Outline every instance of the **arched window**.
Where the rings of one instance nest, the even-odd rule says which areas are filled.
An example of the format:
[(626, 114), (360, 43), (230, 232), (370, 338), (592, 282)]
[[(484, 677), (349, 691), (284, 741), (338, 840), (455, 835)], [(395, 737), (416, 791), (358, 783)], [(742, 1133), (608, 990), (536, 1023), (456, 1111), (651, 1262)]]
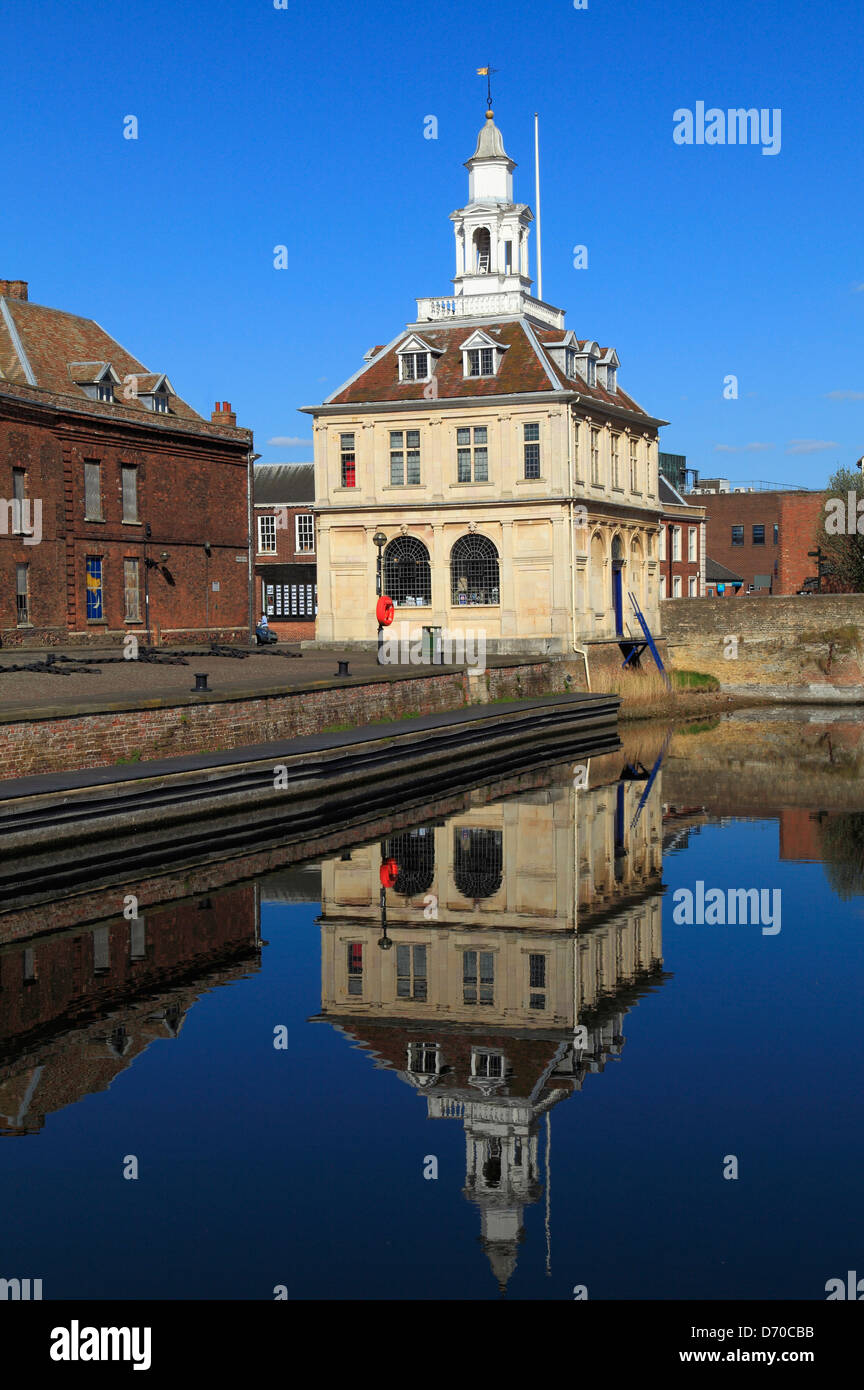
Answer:
[(385, 843), (385, 858), (393, 858), (398, 866), (398, 875), (392, 887), (396, 894), (413, 898), (427, 893), (431, 888), (434, 876), (434, 831), (432, 827), (422, 827), (387, 838)]
[(503, 833), (499, 830), (463, 826), (454, 828), (453, 879), (458, 892), (467, 899), (474, 901), (496, 895), (501, 886), (503, 867)]
[(498, 552), (492, 541), (484, 536), (472, 533), (458, 539), (451, 550), (451, 601), (454, 606), (498, 605), (500, 601)]
[(431, 571), (428, 551), (421, 541), (411, 536), (400, 536), (389, 543), (384, 552), (383, 561), (383, 572), (384, 591), (393, 601), (396, 606), (427, 606), (431, 604)]
[(475, 264), (474, 268), (477, 273), (488, 273), (490, 269), (491, 257), (491, 240), (489, 228), (481, 227), (475, 231), (473, 239)]

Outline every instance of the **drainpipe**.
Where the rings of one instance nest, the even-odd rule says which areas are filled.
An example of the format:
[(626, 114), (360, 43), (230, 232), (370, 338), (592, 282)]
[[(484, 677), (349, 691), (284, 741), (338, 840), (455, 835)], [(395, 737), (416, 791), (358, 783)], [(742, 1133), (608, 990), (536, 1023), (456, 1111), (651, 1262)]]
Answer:
[(254, 557), (255, 551), (253, 493), (254, 464), (262, 455), (255, 453), (250, 447), (247, 457), (247, 493), (248, 571), (247, 575), (249, 640), (251, 646), (256, 625), (254, 611)]
[[(573, 463), (573, 439), (574, 425), (572, 406), (568, 406), (567, 419), (568, 490), (569, 502), (569, 542), (570, 588), (571, 644), (573, 652), (582, 656), (584, 662), (587, 690), (591, 692), (590, 676), (587, 650), (578, 646), (576, 640), (575, 550), (574, 523), (574, 486)], [(580, 398), (577, 396), (574, 404), (578, 404)]]

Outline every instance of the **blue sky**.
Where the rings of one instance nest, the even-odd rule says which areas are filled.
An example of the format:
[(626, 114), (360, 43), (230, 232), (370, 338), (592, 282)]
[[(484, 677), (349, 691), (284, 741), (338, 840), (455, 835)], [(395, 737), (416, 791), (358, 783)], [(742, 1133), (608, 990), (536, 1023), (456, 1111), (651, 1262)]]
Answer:
[[(806, 1), (589, 0), (585, 11), (564, 0), (474, 7), (445, 0), (419, 7), (249, 0), (131, 4), (11, 0), (4, 8), (4, 75), (0, 93), (4, 139), (0, 277), (27, 279), (32, 299), (94, 318), (206, 415), (215, 399), (230, 399), (265, 460), (311, 458), (311, 445), (267, 442), (310, 438), (309, 421), (295, 409), (321, 400), (357, 368), (370, 345), (390, 340), (414, 314), (414, 296), (448, 293), (454, 268), (450, 212), (468, 199), (465, 169), (485, 108), (485, 86), (475, 67), (492, 63), (496, 117), (516, 168), (516, 198), (533, 204), (533, 112), (540, 114), (544, 298), (568, 310), (567, 327), (619, 350), (621, 383), (648, 411), (670, 421), (660, 445), (707, 473), (821, 486), (829, 471), (864, 454), (864, 257), (859, 59), (863, 24), (855, 0), (818, 7)], [(674, 144), (673, 111), (706, 107), (781, 108), (782, 144), (773, 157), (752, 146)], [(274, 270), (274, 246), (288, 246), (290, 268)], [(588, 246), (588, 269), (573, 268), (573, 246)], [(124, 116), (138, 117), (138, 140), (123, 139)], [(738, 400), (723, 399), (726, 376), (738, 377)], [(427, 115), (438, 117), (438, 139), (423, 139)]]

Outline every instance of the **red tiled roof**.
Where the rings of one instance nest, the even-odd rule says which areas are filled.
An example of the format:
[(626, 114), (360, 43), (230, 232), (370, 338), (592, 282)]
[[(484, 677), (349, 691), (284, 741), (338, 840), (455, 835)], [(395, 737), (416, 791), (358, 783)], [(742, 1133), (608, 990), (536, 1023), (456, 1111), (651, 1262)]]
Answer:
[[(128, 375), (136, 375), (140, 379), (153, 376), (143, 364), (128, 353), (94, 321), (24, 300), (3, 296), (0, 301), (9, 316), (35, 380), (30, 382), (17, 345), (4, 317), (0, 313), (0, 373), (7, 381), (21, 385), (34, 384), (40, 388), (77, 399), (90, 399), (78, 382), (95, 380), (99, 364), (110, 363), (121, 381)], [(170, 401), (171, 413), (183, 419), (199, 421), (203, 418), (180, 398), (175, 396)], [(123, 398), (123, 405), (150, 414), (142, 400)], [(72, 364), (78, 369), (70, 372)]]
[[(473, 326), (465, 322), (449, 327), (420, 325), (405, 332), (390, 350), (364, 370), (328, 400), (327, 404), (358, 404), (422, 400), (427, 386), (425, 381), (399, 381), (397, 349), (413, 332), (436, 350), (435, 373), (438, 398), (453, 399), (570, 390), (597, 400), (598, 404), (616, 405), (639, 414), (646, 414), (635, 401), (620, 389), (613, 395), (600, 386), (590, 387), (581, 379), (569, 381), (543, 345), (562, 341), (563, 331), (526, 325), (522, 319)], [(477, 331), (507, 347), (495, 377), (464, 378), (461, 346)], [(536, 348), (529, 334), (533, 335), (540, 348)]]

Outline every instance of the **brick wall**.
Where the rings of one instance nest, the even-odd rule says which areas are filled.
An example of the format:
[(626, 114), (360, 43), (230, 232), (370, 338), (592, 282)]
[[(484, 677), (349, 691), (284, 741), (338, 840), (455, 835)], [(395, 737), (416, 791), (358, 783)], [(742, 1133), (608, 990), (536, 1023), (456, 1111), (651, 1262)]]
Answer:
[[(808, 559), (807, 552), (813, 548), (815, 530), (824, 509), (823, 493), (794, 493), (769, 490), (764, 492), (692, 495), (692, 500), (705, 507), (707, 516), (706, 553), (710, 558), (741, 576), (744, 581), (743, 592), (754, 583), (757, 575), (771, 576), (771, 592), (776, 595), (795, 595), (808, 575), (815, 575), (815, 561)], [(732, 545), (732, 528), (735, 524), (744, 528), (743, 545)], [(753, 525), (764, 525), (765, 544), (753, 544)], [(778, 542), (774, 542), (774, 525), (778, 526)]]
[[(226, 436), (201, 421), (200, 432), (159, 423), (128, 422), (119, 406), (117, 419), (63, 409), (63, 398), (51, 397), (54, 406), (10, 397), (0, 396), (0, 496), (12, 498), (13, 468), (25, 470), (25, 496), (42, 501), (42, 541), (26, 547), (19, 537), (0, 533), (0, 640), (4, 646), (100, 642), (129, 630), (145, 638), (145, 523), (152, 529), (147, 547), (151, 634), (164, 642), (199, 640), (209, 632), (221, 641), (248, 637), (248, 553), (247, 453), (252, 441), (248, 431), (237, 430)], [(101, 469), (102, 521), (84, 519), (84, 461), (97, 461)], [(86, 557), (102, 557), (103, 620), (87, 620)], [(138, 524), (123, 520), (121, 465), (135, 465), (138, 483)], [(124, 597), (124, 559), (138, 560), (140, 619), (127, 621)], [(29, 626), (18, 625), (16, 609), (16, 564), (29, 564)]]
[(0, 764), (6, 777), (114, 765), (125, 760), (143, 761), (191, 753), (223, 750), (317, 733), (336, 725), (341, 728), (372, 722), (455, 709), (463, 705), (565, 692), (565, 669), (560, 663), (541, 662), (491, 669), (479, 677), (456, 672), (356, 685), (295, 691), (275, 696), (237, 699), (0, 724)]
[(731, 603), (724, 598), (686, 600), (664, 605), (663, 623), (672, 665), (715, 675), (726, 688), (762, 686), (782, 694), (784, 689), (829, 697), (836, 691), (848, 698), (864, 698), (864, 594), (775, 597), (750, 594)]

